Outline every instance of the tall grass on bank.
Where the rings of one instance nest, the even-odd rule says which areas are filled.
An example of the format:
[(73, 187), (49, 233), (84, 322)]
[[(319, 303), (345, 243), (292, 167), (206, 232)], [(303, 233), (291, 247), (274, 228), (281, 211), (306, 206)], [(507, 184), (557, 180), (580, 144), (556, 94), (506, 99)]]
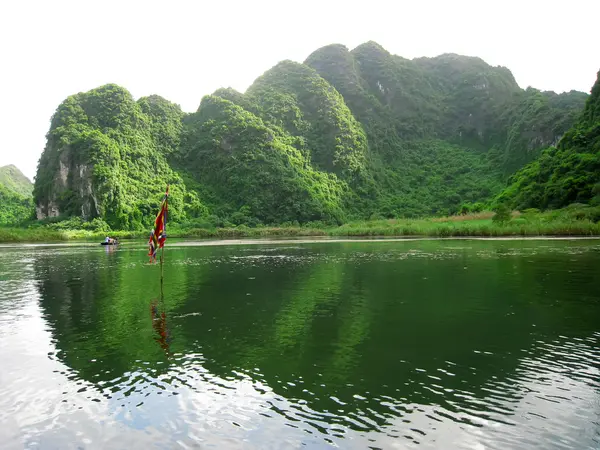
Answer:
[(11, 242), (48, 242), (68, 240), (68, 237), (62, 232), (41, 228), (30, 229), (14, 228), (2, 228), (0, 230), (0, 242), (10, 243)]
[(107, 235), (121, 239), (140, 239), (149, 235), (145, 232), (127, 231), (105, 232), (94, 232), (87, 230), (55, 230), (42, 227), (24, 228), (8, 228), (0, 227), (0, 242), (8, 243), (15, 242), (53, 242), (74, 240), (91, 241), (102, 241)]
[[(40, 228), (0, 228), (0, 242), (8, 243), (15, 242), (44, 242), (79, 241), (102, 242), (106, 236), (123, 240), (144, 240), (148, 238), (149, 232), (128, 231), (94, 232), (86, 230), (55, 230)], [(174, 229), (167, 234), (170, 238), (222, 239), (276, 237), (313, 236), (327, 236), (327, 230), (323, 229), (296, 227), (270, 227), (252, 228), (240, 226), (239, 227), (206, 229), (202, 228), (182, 229)]]
[(329, 230), (328, 234), (332, 236), (417, 236), (440, 237), (469, 237), (530, 236), (600, 236), (600, 224), (585, 220), (573, 221), (566, 220), (543, 223), (532, 223), (512, 221), (506, 224), (497, 224), (489, 220), (471, 221), (453, 221), (443, 222), (421, 221), (406, 222), (402, 221), (391, 221), (384, 223), (357, 222), (348, 224)]
[[(418, 219), (398, 219), (355, 221), (336, 227), (292, 226), (251, 228), (244, 225), (224, 228), (182, 228), (175, 224), (169, 228), (169, 238), (222, 239), (278, 237), (328, 236), (337, 237), (393, 237), (411, 236), (438, 237), (491, 237), (514, 236), (600, 236), (600, 207), (587, 207), (583, 205), (576, 205), (561, 210), (542, 212), (535, 210), (514, 212), (507, 222), (501, 223), (493, 220), (494, 213), (486, 212), (458, 216)], [(0, 242), (47, 242), (73, 240), (100, 241), (107, 235), (121, 239), (146, 239), (150, 231), (102, 231), (59, 229), (42, 226), (35, 226), (28, 228), (0, 228)]]

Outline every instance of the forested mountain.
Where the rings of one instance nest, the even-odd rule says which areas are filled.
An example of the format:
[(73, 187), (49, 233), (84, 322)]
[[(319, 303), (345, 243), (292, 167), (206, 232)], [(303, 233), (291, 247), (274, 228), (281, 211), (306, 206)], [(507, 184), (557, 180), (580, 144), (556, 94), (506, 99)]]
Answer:
[(507, 68), (490, 66), (481, 59), (450, 54), (410, 60), (393, 55), (372, 41), (350, 50), (341, 45), (330, 45), (312, 53), (303, 64), (285, 60), (261, 75), (244, 94), (227, 87), (203, 98), (197, 111), (187, 115), (177, 106), (156, 95), (135, 100), (123, 87), (108, 85), (69, 97), (59, 106), (52, 119), (47, 144), (39, 163), (34, 192), (39, 217), (80, 215), (85, 219), (101, 218), (114, 228), (136, 229), (151, 223), (167, 181), (171, 184), (171, 221), (228, 221), (238, 224), (326, 221), (337, 224), (351, 218), (386, 217), (454, 213), (465, 203), (487, 202), (502, 190), (508, 176), (537, 158), (543, 148), (556, 144), (580, 114), (589, 95), (576, 91), (560, 94), (520, 88)]
[(29, 218), (33, 215), (33, 200), (32, 196), (33, 184), (18, 168), (12, 165), (0, 167), (0, 225), (10, 225), (17, 224)]
[(540, 157), (517, 172), (511, 179), (511, 184), (499, 195), (499, 200), (507, 203), (516, 208), (557, 208), (566, 206), (572, 203), (590, 203), (600, 207), (600, 71), (587, 101), (584, 110), (575, 124), (562, 138), (555, 147), (551, 147), (543, 151)]
[(6, 166), (0, 167), (0, 185), (2, 185), (6, 188), (23, 196), (28, 197), (32, 197), (33, 184), (18, 168), (13, 165), (8, 165)]

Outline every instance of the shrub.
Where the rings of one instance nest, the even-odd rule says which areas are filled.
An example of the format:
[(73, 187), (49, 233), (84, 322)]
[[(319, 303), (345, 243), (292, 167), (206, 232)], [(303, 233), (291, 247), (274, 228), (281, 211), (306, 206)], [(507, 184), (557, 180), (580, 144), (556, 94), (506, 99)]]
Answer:
[(511, 219), (511, 210), (504, 204), (500, 204), (493, 210), (495, 214), (492, 219), (494, 223), (503, 224), (508, 223)]

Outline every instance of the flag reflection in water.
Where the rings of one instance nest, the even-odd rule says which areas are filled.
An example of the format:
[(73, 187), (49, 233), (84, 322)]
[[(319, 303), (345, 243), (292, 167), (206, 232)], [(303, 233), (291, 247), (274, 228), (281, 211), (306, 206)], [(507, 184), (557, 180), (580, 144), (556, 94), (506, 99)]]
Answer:
[(166, 318), (166, 314), (164, 310), (164, 305), (156, 299), (153, 299), (150, 306), (151, 311), (152, 325), (158, 336), (154, 338), (165, 352), (168, 356), (171, 339), (172, 340), (169, 328), (167, 327)]

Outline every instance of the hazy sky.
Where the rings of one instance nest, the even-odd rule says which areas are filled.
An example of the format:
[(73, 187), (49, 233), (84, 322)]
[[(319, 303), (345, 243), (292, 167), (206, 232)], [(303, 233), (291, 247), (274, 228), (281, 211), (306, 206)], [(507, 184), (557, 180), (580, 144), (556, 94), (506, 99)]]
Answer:
[(244, 92), (254, 79), (282, 59), (302, 61), (315, 49), (331, 43), (341, 43), (351, 48), (372, 39), (391, 52), (409, 58), (451, 52), (481, 57), (492, 65), (502, 65), (510, 68), (521, 87), (533, 86), (544, 90), (567, 91), (573, 89), (589, 92), (600, 66), (600, 54), (595, 20), (600, 14), (600, 0), (553, 1), (524, 0), (495, 2), (451, 0), (378, 1), (374, 0), (352, 2), (335, 0), (269, 1), (176, 1), (125, 0), (29, 1), (5, 0), (0, 3), (0, 165), (15, 164), (32, 179), (45, 141), (51, 115), (67, 96), (108, 83), (116, 83), (128, 88), (135, 98), (155, 93), (179, 104), (186, 111), (196, 110), (202, 96), (228, 85)]

